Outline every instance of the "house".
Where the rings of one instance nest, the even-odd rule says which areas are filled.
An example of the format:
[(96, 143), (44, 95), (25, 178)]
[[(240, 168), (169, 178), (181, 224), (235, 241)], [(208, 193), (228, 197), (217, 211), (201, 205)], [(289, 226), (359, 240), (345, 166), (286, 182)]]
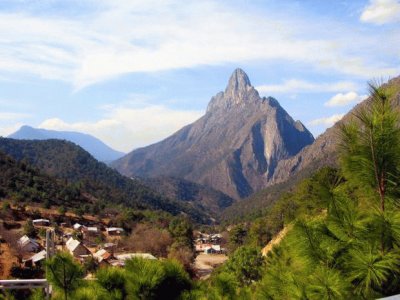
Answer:
[(133, 258), (140, 258), (154, 260), (158, 259), (151, 254), (147, 253), (127, 253), (125, 254), (120, 254), (115, 256), (118, 260), (123, 261)]
[(100, 232), (97, 227), (88, 227), (82, 226), (81, 229), (82, 233), (86, 236), (84, 237), (94, 236), (98, 236)]
[(18, 243), (19, 249), (24, 252), (35, 252), (39, 250), (40, 248), (40, 246), (36, 240), (30, 238), (26, 235), (25, 235), (19, 239), (17, 243)]
[(93, 256), (99, 263), (106, 262), (114, 257), (113, 256), (111, 253), (104, 249), (101, 249), (94, 253)]
[(121, 254), (114, 256), (108, 260), (108, 264), (115, 267), (124, 267), (125, 265), (125, 261), (134, 258), (140, 258), (145, 259), (156, 260), (157, 258), (152, 255), (148, 253), (124, 253), (126, 254)]
[(207, 247), (211, 247), (211, 244), (205, 244), (202, 242), (198, 243), (195, 246), (195, 251), (198, 252), (204, 252), (204, 251)]
[(110, 228), (106, 228), (107, 234), (110, 236), (121, 236), (123, 234), (124, 230), (123, 228), (113, 227), (108, 227)]
[(66, 243), (66, 247), (72, 256), (77, 257), (78, 257), (86, 255), (90, 255), (91, 253), (81, 242), (71, 237)]
[(32, 220), (32, 224), (35, 226), (49, 226), (50, 224), (50, 220), (46, 219), (34, 219), (36, 220)]
[(212, 246), (208, 246), (204, 248), (204, 253), (207, 254), (213, 254), (222, 253), (222, 249), (221, 249), (220, 245), (210, 245)]
[(40, 266), (42, 262), (46, 257), (46, 250), (43, 250), (39, 252), (30, 257), (29, 259), (25, 260), (24, 259), (24, 263), (25, 267)]
[(73, 229), (77, 231), (81, 229), (83, 225), (79, 224), (80, 223), (76, 223), (73, 225)]
[(104, 249), (111, 253), (115, 253), (114, 252), (117, 246), (115, 243), (105, 243), (102, 248), (103, 249)]

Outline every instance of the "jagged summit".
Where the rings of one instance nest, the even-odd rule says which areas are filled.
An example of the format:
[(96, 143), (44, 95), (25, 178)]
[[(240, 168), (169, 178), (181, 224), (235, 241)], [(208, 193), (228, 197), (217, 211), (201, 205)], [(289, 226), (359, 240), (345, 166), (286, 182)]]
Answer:
[(235, 106), (243, 106), (247, 103), (253, 102), (259, 100), (259, 95), (252, 85), (248, 76), (241, 68), (237, 68), (232, 74), (229, 80), (226, 88), (224, 92), (220, 92), (212, 98), (207, 108), (207, 112), (211, 112), (222, 109), (225, 110), (229, 109)]
[(237, 68), (232, 74), (230, 78), (227, 86), (225, 92), (226, 93), (234, 92), (235, 93), (242, 91), (246, 91), (251, 85), (248, 75), (241, 69)]
[(186, 126), (161, 142), (133, 151), (113, 164), (120, 172), (128, 176), (154, 177), (161, 176), (170, 176), (187, 180), (202, 184), (223, 192), (233, 198), (244, 198), (264, 187), (273, 176), (276, 166), (279, 161), (293, 156), (315, 140), (312, 135), (300, 122), (295, 122), (273, 97), (261, 98), (242, 69), (236, 69), (230, 78), (226, 89), (212, 98), (208, 106), (207, 113), (197, 121)]

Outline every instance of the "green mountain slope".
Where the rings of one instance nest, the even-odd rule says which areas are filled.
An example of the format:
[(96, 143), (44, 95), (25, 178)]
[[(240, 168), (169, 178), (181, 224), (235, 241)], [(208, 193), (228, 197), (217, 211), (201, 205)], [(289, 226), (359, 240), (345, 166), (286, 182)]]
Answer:
[(53, 140), (38, 141), (18, 140), (4, 138), (0, 138), (0, 149), (18, 161), (25, 160), (45, 173), (58, 178), (63, 179), (67, 182), (77, 184), (89, 193), (106, 202), (116, 204), (120, 204), (139, 209), (152, 209), (163, 210), (175, 214), (184, 213), (189, 215), (195, 220), (201, 222), (209, 222), (209, 217), (207, 213), (197, 208), (190, 203), (182, 203), (163, 196), (152, 190), (137, 179), (132, 179), (121, 175), (116, 171), (97, 161), (88, 153), (80, 147), (67, 141)]
[(11, 157), (0, 151), (0, 172), (3, 176), (0, 176), (0, 199), (4, 198), (9, 199), (14, 199), (19, 202), (32, 203), (39, 203), (49, 205), (75, 207), (80, 206), (82, 202), (88, 203), (92, 201), (75, 186), (66, 184), (64, 181), (55, 179), (50, 176), (46, 175), (31, 167), (24, 162), (18, 162)]
[(144, 183), (156, 191), (170, 198), (188, 202), (194, 202), (205, 209), (210, 211), (216, 215), (220, 213), (225, 209), (235, 203), (235, 200), (225, 194), (210, 187), (199, 184), (182, 179), (170, 177), (157, 177), (155, 178), (143, 178)]

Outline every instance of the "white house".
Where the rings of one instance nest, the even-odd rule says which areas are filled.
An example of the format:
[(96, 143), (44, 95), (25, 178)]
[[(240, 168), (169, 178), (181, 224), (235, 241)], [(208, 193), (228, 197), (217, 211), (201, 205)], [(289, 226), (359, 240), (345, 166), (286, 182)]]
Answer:
[(83, 255), (88, 255), (92, 253), (79, 241), (71, 237), (66, 243), (66, 246), (71, 255), (72, 255), (75, 257), (79, 257)]
[(73, 229), (77, 231), (81, 229), (82, 225), (78, 223), (76, 223), (73, 225)]
[(89, 236), (95, 236), (99, 235), (100, 231), (97, 227), (92, 226), (90, 227), (91, 226), (87, 227), (83, 226), (82, 225), (81, 230), (85, 235), (86, 237)]
[(21, 251), (26, 252), (35, 252), (39, 250), (40, 249), (40, 245), (36, 242), (36, 240), (30, 238), (26, 235), (25, 235), (19, 239), (17, 243)]
[(118, 260), (123, 261), (133, 258), (140, 258), (154, 260), (158, 259), (151, 254), (147, 253), (127, 253), (125, 254), (120, 254), (115, 256)]
[(210, 245), (212, 246), (208, 246), (204, 248), (204, 253), (206, 254), (210, 254), (221, 253), (221, 249), (220, 245)]
[(124, 231), (124, 229), (123, 228), (113, 227), (108, 227), (110, 228), (106, 228), (107, 234), (110, 236), (120, 236)]
[(111, 253), (104, 249), (99, 249), (95, 254), (94, 252), (93, 257), (97, 259), (99, 263), (104, 262), (102, 261), (107, 261), (113, 257)]
[(50, 220), (46, 219), (34, 219), (36, 220), (32, 220), (32, 224), (35, 226), (49, 226), (50, 224)]
[(46, 257), (46, 250), (43, 250), (35, 254), (28, 259), (24, 261), (25, 266), (33, 266), (40, 265), (40, 264)]

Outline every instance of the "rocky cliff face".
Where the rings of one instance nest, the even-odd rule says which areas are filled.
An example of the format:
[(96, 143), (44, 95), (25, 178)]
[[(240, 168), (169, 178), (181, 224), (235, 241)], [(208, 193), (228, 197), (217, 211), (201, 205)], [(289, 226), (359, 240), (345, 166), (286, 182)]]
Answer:
[(278, 162), (294, 156), (306, 146), (311, 144), (314, 140), (313, 136), (300, 121), (294, 121), (274, 98), (261, 98), (250, 82), (248, 77), (243, 70), (237, 68), (232, 75), (224, 92), (219, 93), (211, 99), (205, 115), (195, 122), (183, 128), (171, 136), (158, 143), (133, 151), (113, 164), (121, 173), (130, 176), (155, 177), (160, 176), (172, 176), (210, 186), (225, 193), (234, 198), (243, 198), (264, 187), (273, 177)]
[[(341, 123), (347, 123), (353, 119), (353, 115), (356, 110), (364, 106), (369, 105), (371, 99), (367, 99), (357, 105), (338, 122), (318, 137), (312, 145), (306, 147), (296, 155), (287, 159), (281, 160), (277, 165), (274, 173), (271, 179), (267, 184), (269, 186), (287, 181), (293, 176), (301, 172), (306, 173), (303, 176), (309, 175), (319, 169), (325, 166), (337, 166), (338, 161), (338, 152), (337, 148), (339, 135), (338, 134), (339, 127)], [(400, 77), (395, 77), (387, 83), (385, 85), (392, 89), (394, 98), (393, 104), (395, 109), (399, 110), (400, 104)]]

